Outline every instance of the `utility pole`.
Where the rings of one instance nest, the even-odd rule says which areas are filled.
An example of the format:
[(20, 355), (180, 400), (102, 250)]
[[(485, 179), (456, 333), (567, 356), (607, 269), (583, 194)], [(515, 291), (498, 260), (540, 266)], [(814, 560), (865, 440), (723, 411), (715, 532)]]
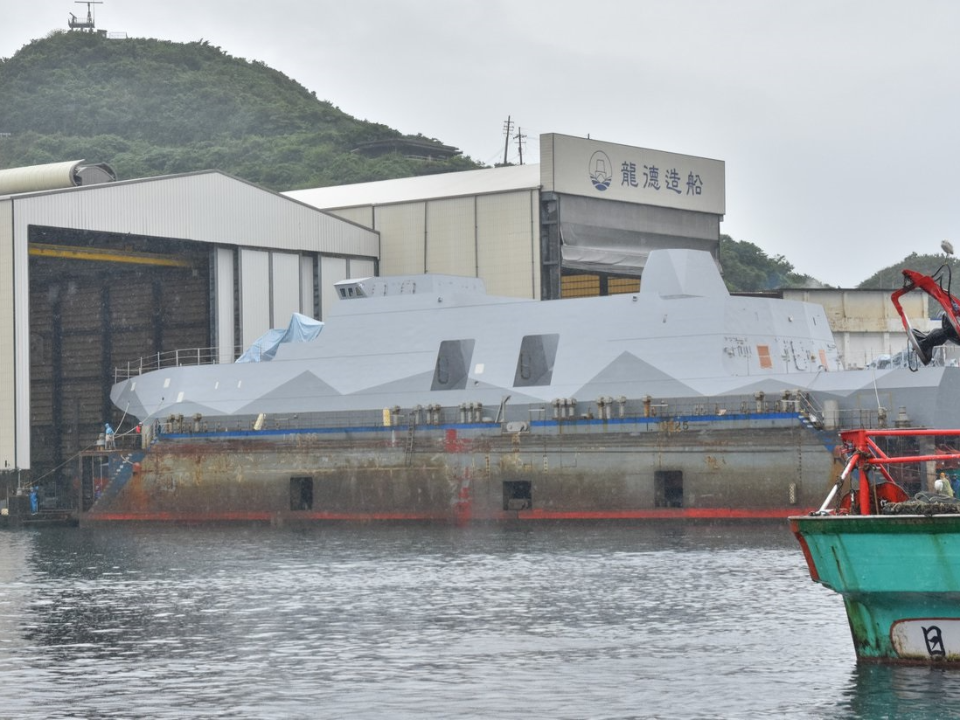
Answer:
[(523, 134), (521, 129), (518, 125), (517, 133), (513, 138), (517, 140), (519, 155), (519, 164), (523, 166), (523, 142), (527, 136)]
[(504, 124), (505, 142), (504, 154), (503, 161), (503, 165), (507, 165), (508, 150), (509, 142), (511, 138), (512, 126), (512, 121), (509, 115), (507, 120)]

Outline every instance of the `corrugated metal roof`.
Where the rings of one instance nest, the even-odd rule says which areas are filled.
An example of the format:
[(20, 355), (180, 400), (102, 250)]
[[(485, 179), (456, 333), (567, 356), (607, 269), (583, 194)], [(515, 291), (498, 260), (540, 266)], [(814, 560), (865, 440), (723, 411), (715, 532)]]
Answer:
[(475, 170), (347, 185), (326, 187), (285, 192), (284, 195), (317, 208), (328, 209), (372, 205), (380, 205), (438, 198), (444, 198), (536, 189), (540, 187), (540, 164), (532, 164)]
[(195, 173), (12, 195), (17, 208), (16, 225), (24, 230), (30, 224), (192, 240), (218, 244), (375, 257), (379, 256), (379, 236), (367, 228), (338, 218), (319, 209), (217, 171)]

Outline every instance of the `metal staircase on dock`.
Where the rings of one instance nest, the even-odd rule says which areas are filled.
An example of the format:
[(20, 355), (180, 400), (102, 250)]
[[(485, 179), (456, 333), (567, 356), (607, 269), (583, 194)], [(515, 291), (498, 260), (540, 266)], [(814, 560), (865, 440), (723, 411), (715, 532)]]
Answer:
[(141, 462), (145, 456), (145, 451), (130, 451), (120, 450), (118, 451), (107, 451), (109, 455), (108, 465), (109, 481), (99, 496), (95, 498), (87, 512), (96, 512), (101, 502), (107, 504), (113, 501), (133, 476), (135, 466)]

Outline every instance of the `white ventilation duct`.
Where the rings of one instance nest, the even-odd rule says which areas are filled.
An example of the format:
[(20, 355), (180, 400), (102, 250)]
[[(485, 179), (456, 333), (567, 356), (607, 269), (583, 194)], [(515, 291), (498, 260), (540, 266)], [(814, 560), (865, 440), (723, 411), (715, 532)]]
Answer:
[(92, 163), (88, 164), (81, 160), (0, 170), (0, 195), (66, 188), (83, 185), (90, 185), (117, 181), (116, 173), (109, 166), (103, 163), (96, 164)]

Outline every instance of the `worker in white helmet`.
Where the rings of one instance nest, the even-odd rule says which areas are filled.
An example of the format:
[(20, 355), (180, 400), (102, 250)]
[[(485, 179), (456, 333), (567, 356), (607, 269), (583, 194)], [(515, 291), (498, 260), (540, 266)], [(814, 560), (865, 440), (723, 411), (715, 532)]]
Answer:
[(950, 483), (944, 472), (941, 472), (939, 476), (935, 481), (934, 488), (938, 495), (948, 497), (954, 497), (954, 493)]

